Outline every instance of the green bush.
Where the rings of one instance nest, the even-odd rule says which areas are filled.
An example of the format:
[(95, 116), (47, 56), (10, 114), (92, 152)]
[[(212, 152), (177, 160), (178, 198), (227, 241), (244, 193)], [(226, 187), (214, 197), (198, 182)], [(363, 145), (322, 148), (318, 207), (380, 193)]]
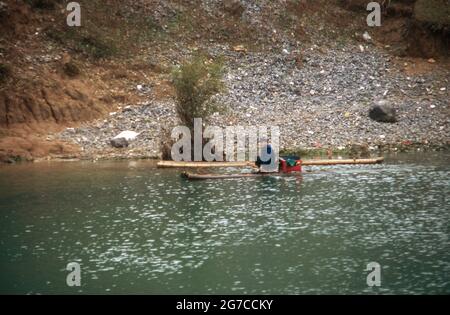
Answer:
[(81, 72), (79, 67), (77, 63), (73, 61), (72, 61), (65, 63), (63, 66), (63, 70), (65, 74), (72, 78), (77, 76), (80, 75)]
[(46, 36), (55, 42), (79, 53), (83, 53), (92, 58), (97, 59), (108, 58), (117, 54), (118, 54), (118, 50), (113, 41), (101, 34), (91, 31), (88, 35), (88, 32), (84, 30), (80, 30), (77, 28), (60, 29), (56, 27), (50, 27), (45, 32)]
[(81, 50), (96, 59), (107, 58), (115, 54), (116, 53), (116, 49), (113, 45), (109, 44), (97, 37), (91, 36), (90, 35), (82, 38), (80, 42), (78, 43), (77, 48)]
[(184, 125), (192, 129), (194, 118), (198, 118), (207, 119), (213, 113), (220, 110), (220, 106), (212, 100), (212, 97), (220, 92), (224, 89), (223, 79), (224, 71), (223, 61), (221, 58), (215, 61), (211, 61), (203, 55), (197, 55), (192, 60), (183, 64), (172, 72), (172, 79), (176, 94), (176, 109), (179, 118)]

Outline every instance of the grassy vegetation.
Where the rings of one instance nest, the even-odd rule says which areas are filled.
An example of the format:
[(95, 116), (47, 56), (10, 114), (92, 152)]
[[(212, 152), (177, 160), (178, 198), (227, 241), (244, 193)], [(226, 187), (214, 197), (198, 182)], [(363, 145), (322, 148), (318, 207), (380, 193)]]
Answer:
[(414, 12), (416, 19), (427, 24), (434, 30), (442, 30), (450, 27), (450, 6), (447, 1), (439, 0), (418, 0), (415, 4)]
[(220, 59), (213, 61), (209, 59), (205, 56), (200, 54), (196, 56), (191, 60), (174, 69), (172, 73), (172, 78), (176, 93), (176, 98), (177, 102), (176, 107), (177, 113), (182, 123), (190, 128), (193, 128), (193, 122), (194, 118), (201, 118), (205, 119), (213, 113), (220, 110), (220, 106), (211, 100), (212, 96), (224, 90), (223, 78), (224, 70), (223, 61)]
[(137, 21), (135, 19), (134, 23), (141, 25), (140, 29), (141, 31), (137, 34), (137, 38), (141, 41), (146, 41), (150, 42), (161, 41), (165, 40), (167, 37), (167, 33), (164, 29), (152, 16), (146, 16), (141, 18), (141, 19)]
[(51, 10), (56, 8), (58, 4), (60, 4), (64, 2), (63, 0), (25, 0), (25, 3), (29, 4), (32, 8), (37, 9), (47, 10)]
[(77, 63), (73, 61), (72, 61), (65, 63), (63, 66), (63, 70), (65, 74), (72, 78), (79, 76), (81, 73), (81, 71)]
[(99, 59), (108, 58), (118, 54), (119, 50), (114, 40), (109, 40), (108, 35), (103, 34), (95, 31), (68, 27), (62, 29), (55, 27), (51, 27), (46, 31), (46, 35), (51, 39), (59, 44), (76, 52), (84, 54), (88, 57)]
[(104, 59), (114, 57), (127, 57), (134, 56), (143, 48), (160, 46), (169, 42), (176, 42), (180, 39), (186, 39), (196, 35), (199, 23), (189, 11), (184, 12), (178, 11), (159, 20), (150, 15), (137, 11), (133, 11), (126, 7), (126, 3), (117, 0), (113, 0), (107, 5), (101, 0), (79, 0), (82, 10), (81, 27), (68, 27), (64, 19), (60, 19), (59, 23), (49, 26), (45, 32), (48, 38), (68, 49), (94, 59)]
[(61, 0), (27, 0), (34, 7), (48, 8), (53, 7), (60, 9), (63, 13), (56, 23), (49, 26), (45, 32), (50, 39), (67, 49), (93, 59), (102, 59), (114, 57), (131, 57), (145, 50), (163, 47), (169, 49), (178, 43), (183, 42), (195, 45), (198, 40), (211, 40), (217, 42), (225, 42), (234, 45), (243, 45), (250, 50), (257, 47), (258, 40), (270, 40), (264, 36), (257, 33), (252, 25), (245, 22), (237, 16), (231, 15), (236, 13), (233, 9), (230, 15), (211, 17), (200, 8), (193, 9), (191, 3), (180, 1), (178, 8), (161, 17), (156, 17), (151, 14), (152, 3), (148, 2), (147, 13), (127, 7), (127, 3), (119, 0), (110, 0), (107, 5), (101, 0), (79, 0), (81, 7), (81, 27), (70, 27), (66, 25), (64, 9), (64, 3), (56, 5)]
[(76, 49), (89, 55), (96, 59), (107, 58), (117, 54), (118, 50), (114, 43), (115, 42), (110, 42), (98, 36), (92, 35), (84, 35), (76, 45)]
[[(67, 26), (65, 18), (58, 19), (57, 22), (49, 26), (45, 31), (46, 36), (56, 43), (65, 48), (93, 59), (104, 59), (112, 57), (117, 57), (131, 53), (132, 49), (139, 41), (134, 37), (130, 36), (130, 31), (141, 32), (143, 27), (134, 25), (125, 17), (118, 14), (121, 8), (121, 3), (113, 0), (107, 6), (103, 1), (95, 0), (88, 1), (84, 0), (80, 0), (81, 10), (81, 27), (71, 27)], [(67, 2), (57, 0), (53, 1), (47, 0), (54, 3), (63, 2)], [(59, 6), (60, 9), (64, 9), (64, 6)]]
[(190, 14), (180, 12), (176, 12), (174, 15), (167, 17), (163, 23), (156, 21), (152, 16), (140, 16), (138, 15), (128, 18), (128, 22), (130, 26), (131, 35), (136, 37), (141, 42), (146, 42), (150, 43), (159, 42), (164, 42), (172, 39), (188, 37), (195, 32), (196, 27)]
[(282, 12), (281, 10), (281, 14), (278, 18), (278, 22), (280, 26), (285, 29), (289, 29), (293, 30), (300, 23), (300, 19), (304, 13), (304, 7), (300, 1), (296, 0), (287, 0), (285, 9)]

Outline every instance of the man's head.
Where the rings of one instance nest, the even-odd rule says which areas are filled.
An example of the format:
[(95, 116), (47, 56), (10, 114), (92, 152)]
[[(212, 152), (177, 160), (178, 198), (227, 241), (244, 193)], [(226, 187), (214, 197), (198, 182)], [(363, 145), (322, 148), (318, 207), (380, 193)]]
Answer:
[(267, 146), (269, 144), (268, 139), (267, 137), (260, 137), (259, 140), (259, 146), (262, 147)]

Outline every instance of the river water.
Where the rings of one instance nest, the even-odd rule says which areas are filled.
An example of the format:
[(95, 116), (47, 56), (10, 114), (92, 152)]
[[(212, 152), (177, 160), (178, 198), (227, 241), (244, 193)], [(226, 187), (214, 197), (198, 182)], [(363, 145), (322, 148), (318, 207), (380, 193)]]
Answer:
[[(379, 293), (418, 294), (450, 294), (450, 153), (390, 156), (384, 165), (315, 168), (301, 176), (200, 181), (188, 181), (179, 176), (180, 171), (156, 169), (153, 162), (111, 162), (35, 163), (0, 167), (0, 293), (52, 294), (57, 293), (236, 294), (375, 294)], [(81, 270), (81, 287), (68, 287), (66, 265), (71, 262), (79, 262)], [(381, 287), (368, 287), (366, 266), (370, 261), (380, 264)]]

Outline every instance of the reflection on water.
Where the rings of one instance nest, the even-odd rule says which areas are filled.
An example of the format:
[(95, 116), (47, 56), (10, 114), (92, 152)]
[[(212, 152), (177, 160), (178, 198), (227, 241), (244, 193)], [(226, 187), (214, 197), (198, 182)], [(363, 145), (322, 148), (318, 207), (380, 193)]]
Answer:
[[(428, 158), (407, 156), (389, 159), (385, 165), (367, 166), (343, 166), (314, 170), (299, 177), (270, 177), (192, 182), (181, 178), (178, 170), (158, 170), (149, 162), (120, 162), (22, 165), (0, 168), (0, 232), (1, 272), (0, 293), (167, 293), (171, 294), (202, 293), (294, 294), (321, 293), (450, 293), (450, 203), (450, 155), (439, 154)], [(373, 260), (382, 266), (382, 287), (367, 288), (365, 266)], [(82, 287), (69, 289), (65, 283), (68, 262), (80, 262), (82, 272)]]

